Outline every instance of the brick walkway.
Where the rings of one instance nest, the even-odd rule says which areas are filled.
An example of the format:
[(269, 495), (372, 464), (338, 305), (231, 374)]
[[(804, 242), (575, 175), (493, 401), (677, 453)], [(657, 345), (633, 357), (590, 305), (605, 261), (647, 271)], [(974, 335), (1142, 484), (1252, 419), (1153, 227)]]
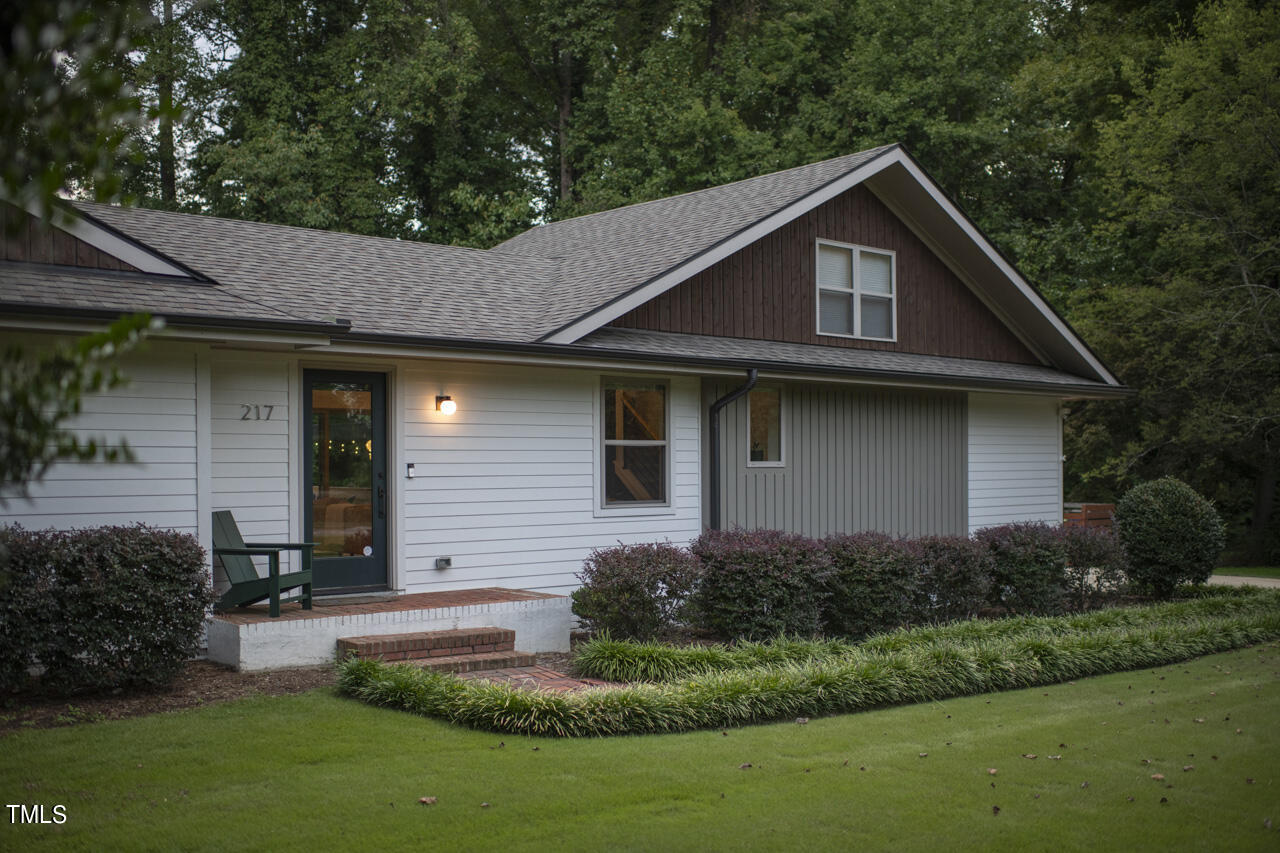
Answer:
[(466, 680), (482, 680), (497, 683), (505, 683), (517, 688), (550, 692), (569, 692), (598, 687), (618, 687), (622, 685), (616, 683), (587, 678), (576, 678), (546, 667), (536, 666), (477, 671), (457, 674), (458, 678)]

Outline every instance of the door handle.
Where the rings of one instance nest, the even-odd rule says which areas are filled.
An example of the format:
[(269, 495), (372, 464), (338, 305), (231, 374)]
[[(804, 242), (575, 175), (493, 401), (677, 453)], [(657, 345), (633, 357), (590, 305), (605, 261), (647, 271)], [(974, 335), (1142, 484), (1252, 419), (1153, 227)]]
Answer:
[(385, 519), (386, 507), (386, 492), (385, 487), (380, 485), (377, 490), (378, 498), (378, 517), (381, 519)]

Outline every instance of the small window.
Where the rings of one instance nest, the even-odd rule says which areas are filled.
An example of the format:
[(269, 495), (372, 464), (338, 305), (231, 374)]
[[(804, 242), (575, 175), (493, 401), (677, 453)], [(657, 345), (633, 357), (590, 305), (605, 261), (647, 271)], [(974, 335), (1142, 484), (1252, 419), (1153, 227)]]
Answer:
[(782, 445), (781, 388), (753, 388), (748, 397), (748, 465), (779, 466), (783, 463)]
[(817, 265), (818, 309), (818, 330), (820, 334), (883, 340), (896, 340), (895, 295), (895, 256), (893, 252), (819, 241)]
[(606, 379), (603, 384), (603, 498), (605, 506), (618, 506), (667, 503), (668, 440), (667, 435), (667, 386), (663, 382)]

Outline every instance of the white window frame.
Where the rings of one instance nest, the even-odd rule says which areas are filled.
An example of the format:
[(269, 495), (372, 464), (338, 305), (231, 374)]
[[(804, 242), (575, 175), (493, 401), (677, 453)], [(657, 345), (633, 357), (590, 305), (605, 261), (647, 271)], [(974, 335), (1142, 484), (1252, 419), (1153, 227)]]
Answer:
[(750, 468), (782, 468), (786, 466), (786, 408), (784, 388), (780, 385), (767, 384), (753, 390), (776, 390), (778, 394), (779, 442), (779, 451), (780, 459), (776, 461), (751, 461), (751, 391), (746, 395), (747, 401), (747, 410), (744, 445), (746, 452), (746, 465)]
[[(677, 509), (674, 491), (675, 481), (674, 438), (672, 434), (673, 418), (672, 384), (669, 377), (645, 375), (615, 375), (600, 375), (595, 387), (593, 410), (593, 485), (595, 517), (674, 515)], [(606, 446), (604, 387), (607, 382), (620, 382), (655, 383), (663, 386), (665, 395), (664, 422), (665, 441), (613, 440)], [(666, 501), (614, 503), (606, 503), (605, 481), (607, 473), (606, 447), (617, 446), (665, 446), (664, 485)]]
[[(897, 306), (898, 284), (896, 270), (896, 251), (857, 244), (846, 243), (825, 239), (817, 239), (815, 245), (815, 327), (820, 337), (836, 337), (852, 339), (893, 342), (897, 342)], [(891, 314), (892, 333), (890, 337), (879, 337), (861, 334), (862, 317), (861, 306), (860, 268), (859, 255), (864, 252), (890, 257), (890, 270), (891, 292), (888, 298)], [(845, 294), (853, 301), (854, 335), (821, 331), (821, 296), (823, 292)], [(852, 280), (848, 289), (820, 285), (818, 272), (822, 246), (848, 250), (851, 255)], [(866, 295), (883, 299), (883, 294), (871, 293)]]

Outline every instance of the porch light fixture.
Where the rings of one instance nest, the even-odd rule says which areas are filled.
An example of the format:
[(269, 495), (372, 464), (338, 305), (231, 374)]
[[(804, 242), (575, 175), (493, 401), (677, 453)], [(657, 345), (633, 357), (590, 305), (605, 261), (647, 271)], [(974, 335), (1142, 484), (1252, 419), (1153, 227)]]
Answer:
[(456, 412), (457, 406), (450, 396), (446, 395), (442, 395), (435, 398), (435, 406), (436, 410), (447, 416), (451, 416)]

